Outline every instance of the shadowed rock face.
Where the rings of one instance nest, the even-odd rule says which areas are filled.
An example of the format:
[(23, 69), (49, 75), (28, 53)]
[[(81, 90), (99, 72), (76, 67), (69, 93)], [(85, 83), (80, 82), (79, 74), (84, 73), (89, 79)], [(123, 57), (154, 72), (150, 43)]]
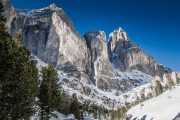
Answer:
[(108, 43), (108, 49), (110, 61), (114, 64), (114, 66), (122, 71), (130, 71), (135, 69), (143, 72), (147, 74), (149, 74), (153, 76), (157, 75), (162, 77), (164, 73), (172, 72), (171, 71), (170, 69), (158, 64), (154, 59), (146, 54), (135, 44), (129, 39), (126, 32), (121, 28), (118, 29), (120, 30), (116, 30), (110, 34), (110, 37)]
[(31, 53), (35, 55), (46, 63), (50, 64), (58, 69), (68, 73), (69, 76), (73, 76), (79, 79), (88, 83), (93, 83), (99, 88), (105, 91), (108, 90), (115, 89), (123, 91), (131, 87), (135, 84), (141, 82), (141, 80), (129, 79), (123, 79), (119, 80), (120, 75), (117, 72), (117, 70), (125, 72), (126, 71), (138, 70), (150, 75), (155, 76), (155, 75), (162, 76), (164, 73), (171, 72), (171, 70), (156, 63), (154, 59), (145, 54), (140, 48), (129, 39), (126, 32), (120, 28), (119, 30), (116, 30), (110, 34), (108, 45), (108, 47), (106, 43), (106, 36), (104, 32), (100, 31), (95, 31), (89, 32), (83, 37), (77, 32), (72, 23), (70, 19), (65, 13), (62, 8), (60, 8), (53, 4), (45, 8), (40, 9), (36, 10), (18, 10), (14, 9), (14, 8), (9, 0), (3, 0), (5, 6), (5, 10), (4, 14), (7, 19), (6, 25), (8, 29), (9, 33), (13, 34), (18, 32), (22, 35), (23, 39), (23, 44), (29, 49)]

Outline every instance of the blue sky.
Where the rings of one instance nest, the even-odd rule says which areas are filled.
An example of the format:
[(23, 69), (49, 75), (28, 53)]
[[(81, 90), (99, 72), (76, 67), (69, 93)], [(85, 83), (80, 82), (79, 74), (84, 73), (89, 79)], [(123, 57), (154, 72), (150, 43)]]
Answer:
[(129, 37), (143, 49), (148, 55), (152, 56), (160, 63), (171, 68), (172, 70), (176, 71), (180, 71), (180, 0), (12, 0), (15, 7), (21, 9), (34, 9), (41, 8), (47, 6), (52, 3), (56, 3), (60, 7), (64, 9), (66, 13), (70, 16), (77, 30), (83, 35), (88, 31), (97, 30), (102, 30), (106, 32), (108, 38), (110, 32), (121, 27), (128, 33)]

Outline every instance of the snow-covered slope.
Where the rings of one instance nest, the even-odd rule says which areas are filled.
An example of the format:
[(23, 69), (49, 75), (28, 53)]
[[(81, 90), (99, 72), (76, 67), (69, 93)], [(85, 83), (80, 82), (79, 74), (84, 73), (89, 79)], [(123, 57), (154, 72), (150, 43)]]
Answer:
[[(97, 105), (102, 105), (107, 108), (110, 109), (115, 109), (121, 106), (124, 106), (127, 101), (131, 103), (131, 102), (136, 100), (136, 95), (140, 95), (140, 91), (150, 85), (150, 83), (149, 83), (153, 77), (149, 75), (143, 73), (137, 70), (135, 70), (131, 72), (120, 72), (119, 70), (118, 74), (121, 76), (113, 79), (119, 79), (119, 82), (126, 81), (133, 79), (133, 78), (138, 80), (141, 81), (134, 86), (140, 86), (138, 87), (133, 87), (126, 92), (122, 93), (122, 91), (113, 90), (110, 92), (101, 90), (92, 84), (86, 83), (86, 80), (82, 81), (81, 81), (77, 78), (69, 75), (60, 70), (57, 70), (58, 72), (59, 79), (61, 83), (62, 87), (62, 90), (69, 96), (70, 96), (74, 93), (76, 93), (78, 97), (79, 101), (83, 103), (86, 100), (91, 101), (91, 103), (95, 103)], [(40, 68), (48, 65), (45, 63), (37, 57), (33, 55), (33, 57), (38, 63), (37, 65), (39, 69), (42, 69)], [(81, 76), (83, 77), (83, 73)], [(127, 98), (126, 96), (128, 96), (128, 100)]]
[(153, 98), (131, 108), (127, 113), (127, 115), (130, 114), (132, 115), (132, 120), (137, 120), (143, 118), (145, 118), (145, 120), (171, 120), (175, 118), (180, 112), (180, 93), (179, 95), (180, 89), (180, 85), (177, 85), (175, 88), (170, 91), (169, 90), (165, 92), (161, 95), (157, 97)]
[[(73, 114), (65, 115), (58, 112), (53, 112), (54, 116), (51, 115), (50, 119), (48, 120), (75, 120), (75, 118)], [(29, 119), (31, 120), (40, 120), (40, 116), (38, 112)], [(87, 118), (87, 120), (88, 120), (88, 119)]]
[[(135, 82), (136, 85), (128, 90), (124, 92), (120, 91), (118, 91), (115, 89), (110, 92), (108, 91), (104, 91), (99, 89), (95, 86), (93, 84), (89, 83), (86, 82), (86, 78), (82, 81), (77, 78), (72, 76), (67, 73), (63, 72), (65, 71), (58, 70), (59, 79), (61, 83), (63, 91), (69, 96), (70, 96), (74, 93), (76, 93), (78, 97), (79, 101), (83, 103), (86, 100), (91, 101), (91, 103), (95, 103), (97, 105), (102, 105), (107, 108), (110, 109), (115, 109), (119, 107), (124, 106), (126, 102), (130, 103), (134, 102), (144, 94), (146, 97), (149, 93), (153, 93), (154, 88), (155, 86), (156, 80), (160, 81), (161, 83), (164, 87), (167, 82), (166, 74), (162, 80), (159, 76), (153, 77), (148, 75), (141, 72), (137, 70), (133, 70), (132, 72), (126, 72), (116, 71), (120, 76), (116, 78), (113, 79), (117, 79), (121, 82), (130, 80), (134, 78), (135, 79), (140, 81), (138, 85), (138, 82)], [(38, 67), (40, 70), (42, 66), (47, 66), (47, 64), (42, 61), (35, 56), (33, 56), (38, 63)], [(177, 73), (172, 73), (171, 77), (174, 81), (175, 84), (178, 77), (176, 74)], [(82, 72), (81, 77), (84, 77)]]

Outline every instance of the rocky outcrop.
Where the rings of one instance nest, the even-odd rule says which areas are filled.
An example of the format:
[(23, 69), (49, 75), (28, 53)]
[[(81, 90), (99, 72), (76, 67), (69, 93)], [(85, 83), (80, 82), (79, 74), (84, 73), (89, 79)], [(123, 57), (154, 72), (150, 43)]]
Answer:
[(10, 0), (0, 0), (3, 2), (5, 11), (4, 11), (3, 15), (5, 16), (6, 19), (7, 17), (6, 21), (6, 25), (9, 31), (10, 29), (11, 31), (11, 25), (14, 18), (14, 17), (18, 16), (18, 12), (17, 11), (13, 6)]
[[(20, 32), (23, 37), (23, 43), (31, 52), (32, 53), (37, 56), (45, 62), (53, 65), (59, 69), (64, 69), (67, 71), (71, 71), (73, 67), (74, 68), (73, 70), (89, 73), (90, 72), (88, 54), (86, 43), (85, 39), (81, 36), (79, 34), (75, 29), (70, 19), (65, 13), (62, 9), (53, 4), (45, 8), (44, 8), (37, 10), (15, 10), (8, 0), (5, 5), (5, 9), (6, 9), (5, 15), (8, 19), (7, 24), (8, 29), (9, 27), (9, 32), (12, 34), (16, 32)], [(9, 15), (10, 17), (12, 19), (9, 19)]]
[(117, 29), (119, 30), (116, 30), (110, 34), (110, 37), (108, 43), (108, 49), (110, 60), (114, 66), (122, 71), (130, 71), (135, 69), (141, 71), (145, 73), (153, 76), (157, 75), (162, 77), (164, 73), (167, 73), (172, 71), (168, 68), (158, 64), (153, 58), (149, 56), (140, 49), (139, 46), (138, 46), (130, 40), (126, 32), (121, 28)]
[[(91, 58), (91, 62), (92, 76), (95, 78), (97, 87), (103, 89), (103, 90), (107, 90), (111, 88), (114, 81), (111, 79), (109, 78), (115, 77), (115, 72), (109, 60), (108, 51), (106, 41), (106, 36), (104, 32), (100, 31), (92, 31), (94, 32), (90, 32), (85, 35), (85, 38), (87, 42), (87, 46), (90, 52)], [(108, 77), (103, 77), (106, 76)]]

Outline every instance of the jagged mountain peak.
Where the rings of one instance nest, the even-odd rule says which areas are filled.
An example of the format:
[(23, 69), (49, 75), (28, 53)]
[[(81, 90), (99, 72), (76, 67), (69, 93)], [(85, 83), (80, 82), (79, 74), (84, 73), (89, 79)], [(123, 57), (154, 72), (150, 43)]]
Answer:
[(99, 41), (100, 40), (106, 41), (106, 35), (104, 31), (92, 31), (87, 33), (83, 36), (86, 37), (84, 38), (89, 37), (90, 40), (95, 40), (96, 37)]
[(52, 4), (51, 4), (48, 6), (50, 10), (51, 9), (56, 9), (57, 7), (58, 6), (54, 3)]
[(57, 5), (56, 3), (53, 3), (51, 4), (47, 7), (45, 8), (52, 10), (57, 10), (55, 11), (60, 10), (61, 10), (63, 9), (58, 6)]
[(119, 27), (119, 29), (117, 29), (110, 33), (109, 38), (110, 38), (115, 36), (116, 37), (116, 41), (123, 40), (128, 41), (129, 40), (128, 35), (124, 30), (124, 29), (121, 28), (123, 27)]
[(36, 18), (36, 17), (45, 16), (52, 15), (52, 13), (57, 12), (55, 11), (60, 12), (62, 11), (63, 13), (63, 9), (59, 7), (54, 3), (52, 4), (47, 7), (42, 8), (38, 9), (34, 9), (30, 10), (27, 9), (23, 10), (20, 9), (18, 10), (19, 14), (27, 17)]
[(120, 27), (119, 29), (113, 31), (110, 35), (108, 43), (108, 49), (110, 61), (114, 64), (114, 66), (122, 71), (130, 71), (134, 69), (138, 70), (150, 75), (155, 76), (155, 75), (163, 77), (161, 76), (164, 75), (162, 74), (171, 72), (171, 70), (163, 66), (158, 64), (153, 58), (148, 55), (142, 50), (141, 50), (139, 46), (129, 39), (129, 38), (126, 32)]
[(125, 32), (123, 28), (121, 27), (119, 27), (118, 31), (119, 29), (119, 32)]

